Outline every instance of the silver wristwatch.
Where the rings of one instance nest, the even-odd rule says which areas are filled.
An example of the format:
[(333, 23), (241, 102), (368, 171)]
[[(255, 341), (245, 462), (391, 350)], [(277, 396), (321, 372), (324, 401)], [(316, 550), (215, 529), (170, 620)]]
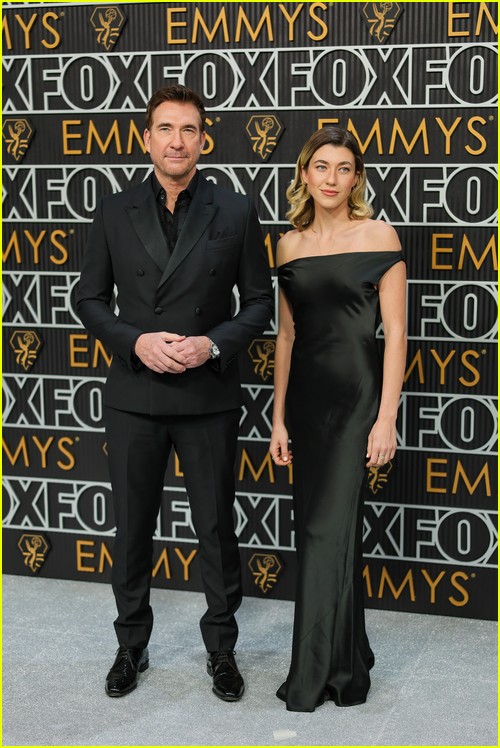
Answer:
[(211, 359), (215, 359), (220, 357), (220, 351), (217, 345), (210, 339), (209, 354), (209, 358)]

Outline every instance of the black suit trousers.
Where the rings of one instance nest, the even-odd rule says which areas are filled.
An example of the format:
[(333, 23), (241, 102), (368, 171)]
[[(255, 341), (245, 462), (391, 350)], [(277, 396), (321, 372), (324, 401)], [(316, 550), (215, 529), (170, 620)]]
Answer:
[(141, 414), (106, 408), (105, 414), (109, 469), (113, 492), (115, 515), (117, 527), (113, 554), (112, 582), (118, 613), (115, 628), (119, 644), (144, 648), (148, 643), (153, 625), (153, 615), (150, 600), (153, 548), (153, 536), (159, 511), (169, 453), (173, 445), (178, 455), (189, 499), (193, 524), (199, 543), (199, 562), (208, 607), (199, 624), (207, 651), (233, 649), (237, 638), (238, 630), (234, 615), (242, 600), (240, 557), (234, 528), (233, 509), (235, 493), (234, 466), (240, 413), (239, 409), (212, 414), (177, 416)]

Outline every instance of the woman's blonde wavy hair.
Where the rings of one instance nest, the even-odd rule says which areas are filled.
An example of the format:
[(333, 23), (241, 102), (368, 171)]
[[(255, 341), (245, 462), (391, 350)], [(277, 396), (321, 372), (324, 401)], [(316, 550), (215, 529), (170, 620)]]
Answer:
[(358, 180), (349, 197), (348, 206), (350, 219), (358, 220), (369, 218), (373, 215), (373, 210), (370, 204), (365, 201), (364, 197), (366, 186), (366, 173), (362, 154), (358, 142), (350, 132), (339, 127), (326, 127), (318, 130), (307, 140), (297, 160), (294, 179), (286, 192), (286, 196), (291, 207), (285, 215), (295, 229), (301, 231), (307, 228), (313, 222), (315, 213), (314, 202), (309, 193), (302, 177), (302, 170), (307, 170), (311, 159), (318, 149), (327, 144), (345, 147), (351, 151), (355, 159), (355, 169), (358, 176)]

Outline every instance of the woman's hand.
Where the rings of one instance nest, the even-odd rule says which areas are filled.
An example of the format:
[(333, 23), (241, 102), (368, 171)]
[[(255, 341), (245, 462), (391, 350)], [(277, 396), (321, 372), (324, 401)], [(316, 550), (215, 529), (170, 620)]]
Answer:
[(368, 460), (365, 467), (381, 466), (385, 464), (393, 458), (395, 454), (397, 445), (396, 436), (396, 427), (394, 421), (378, 419), (375, 423), (371, 430), (368, 438), (367, 451), (366, 456)]
[(273, 426), (269, 451), (274, 462), (278, 466), (286, 466), (292, 463), (292, 452), (289, 448), (288, 443), (288, 432), (284, 425)]

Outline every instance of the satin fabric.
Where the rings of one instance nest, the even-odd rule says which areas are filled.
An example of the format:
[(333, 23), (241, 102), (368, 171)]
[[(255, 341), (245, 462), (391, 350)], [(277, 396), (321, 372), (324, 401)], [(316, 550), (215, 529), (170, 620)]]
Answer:
[(298, 568), (291, 665), (287, 680), (277, 692), (289, 710), (310, 712), (326, 700), (333, 700), (339, 707), (364, 703), (370, 686), (369, 670), (375, 662), (365, 630), (362, 576), (362, 543), (363, 497), (367, 477), (366, 450), (368, 434), (377, 416), (382, 378), (382, 364), (375, 337), (379, 306), (377, 286), (383, 274), (403, 258), (401, 252), (378, 251), (374, 252), (353, 252), (298, 258), (279, 267), (278, 274), (279, 283), (291, 305), (295, 327), (295, 332), (286, 402), (286, 418), (292, 442), (294, 473), (294, 515)]

